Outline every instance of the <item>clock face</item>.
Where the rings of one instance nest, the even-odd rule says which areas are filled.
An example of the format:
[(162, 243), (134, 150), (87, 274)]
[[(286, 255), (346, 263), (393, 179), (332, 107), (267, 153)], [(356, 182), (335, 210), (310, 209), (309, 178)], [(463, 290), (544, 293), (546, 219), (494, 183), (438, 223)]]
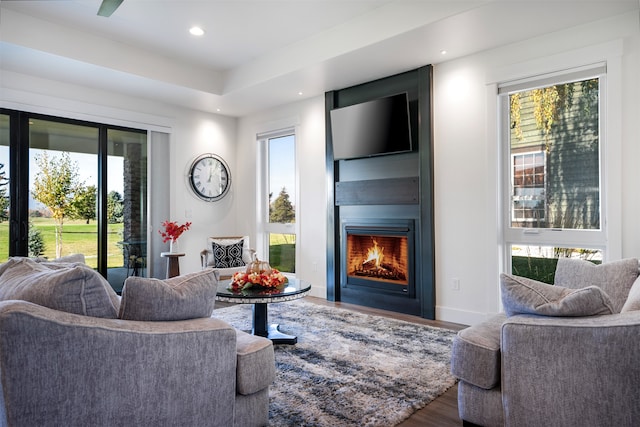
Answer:
[(223, 159), (213, 154), (205, 154), (198, 157), (192, 164), (189, 173), (189, 181), (192, 189), (198, 197), (206, 201), (215, 201), (220, 199), (225, 196), (230, 187), (231, 179), (228, 167)]

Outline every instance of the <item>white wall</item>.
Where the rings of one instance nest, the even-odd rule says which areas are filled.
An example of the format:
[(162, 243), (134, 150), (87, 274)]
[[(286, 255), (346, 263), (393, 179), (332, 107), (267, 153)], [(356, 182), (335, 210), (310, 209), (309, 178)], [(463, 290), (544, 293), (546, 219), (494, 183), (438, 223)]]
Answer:
[[(620, 178), (615, 178), (617, 171), (611, 171), (610, 182), (622, 184), (608, 189), (611, 193), (624, 194), (624, 198), (612, 194), (610, 198), (621, 200), (622, 210), (615, 209), (610, 218), (615, 223), (609, 228), (624, 230), (621, 243), (614, 235), (611, 243), (620, 247), (613, 250), (623, 257), (640, 257), (640, 225), (636, 219), (640, 206), (640, 192), (636, 189), (640, 180), (640, 169), (636, 165), (640, 157), (639, 57), (640, 31), (637, 14), (630, 14), (598, 23), (570, 29), (535, 39), (439, 64), (434, 67), (434, 138), (436, 277), (436, 315), (438, 319), (472, 325), (500, 310), (498, 278), (499, 274), (498, 169), (496, 79), (509, 80), (605, 60), (610, 60), (612, 73), (618, 73), (623, 80), (609, 84), (623, 86), (620, 105), (609, 105), (610, 137), (619, 139), (612, 150), (621, 162)], [(300, 216), (300, 246), (303, 250), (298, 262), (300, 277), (310, 280), (317, 291), (325, 282), (326, 178), (324, 174), (324, 98), (317, 98), (273, 109), (239, 120), (238, 157), (255, 162), (255, 133), (281, 128), (283, 124), (299, 123), (301, 209)], [(253, 223), (255, 210), (245, 209), (237, 212), (248, 227)], [(249, 178), (241, 183), (250, 195), (255, 189), (255, 181)], [(454, 278), (460, 279), (460, 290), (453, 290), (450, 285)], [(619, 48), (619, 52), (610, 52), (610, 47)]]
[[(149, 235), (152, 240), (162, 241), (157, 231), (165, 218), (183, 223), (190, 220), (193, 226), (179, 239), (180, 249), (187, 254), (180, 259), (181, 273), (200, 270), (199, 252), (206, 246), (206, 237), (210, 235), (234, 235), (240, 232), (237, 227), (237, 218), (234, 212), (234, 201), (239, 193), (236, 185), (232, 182), (230, 193), (219, 202), (207, 203), (195, 197), (188, 186), (187, 177), (188, 169), (194, 158), (203, 153), (212, 152), (224, 158), (230, 167), (233, 180), (238, 174), (236, 163), (236, 129), (237, 119), (152, 102), (111, 92), (106, 92), (6, 71), (2, 71), (0, 82), (0, 107), (123, 126), (169, 133), (169, 157), (164, 159), (162, 164), (150, 163), (150, 180), (159, 175), (169, 174), (168, 185), (161, 194), (150, 195), (150, 209), (155, 205), (164, 205), (170, 214), (160, 217), (150, 210), (149, 217), (159, 217), (151, 221)], [(166, 262), (151, 263), (156, 266), (155, 276), (164, 277), (165, 271), (157, 266)], [(163, 247), (168, 251), (168, 242)]]
[(257, 235), (256, 224), (257, 218), (254, 195), (257, 187), (255, 167), (257, 144), (256, 138), (258, 134), (295, 126), (296, 132), (296, 161), (298, 166), (296, 196), (298, 203), (296, 254), (296, 276), (312, 283), (311, 295), (326, 298), (326, 239), (327, 185), (325, 159), (324, 97), (323, 96), (268, 110), (239, 120), (238, 135), (238, 158), (247, 167), (238, 179), (239, 186), (248, 197), (238, 201), (236, 211), (241, 228), (251, 230), (252, 237)]
[[(636, 218), (640, 202), (637, 185), (640, 181), (640, 173), (638, 169), (640, 132), (638, 125), (640, 91), (638, 85), (640, 70), (639, 48), (640, 35), (637, 13), (575, 28), (437, 65), (434, 69), (434, 107), (436, 242), (437, 318), (467, 324), (475, 323), (500, 309), (498, 285), (500, 257), (498, 219), (498, 157), (496, 83), (603, 61), (607, 61), (609, 67), (607, 117), (605, 162), (611, 166), (607, 172), (607, 192), (612, 208), (609, 212), (609, 243), (614, 257), (640, 257), (640, 229)], [(453, 278), (460, 279), (460, 291), (453, 290), (450, 285)]]

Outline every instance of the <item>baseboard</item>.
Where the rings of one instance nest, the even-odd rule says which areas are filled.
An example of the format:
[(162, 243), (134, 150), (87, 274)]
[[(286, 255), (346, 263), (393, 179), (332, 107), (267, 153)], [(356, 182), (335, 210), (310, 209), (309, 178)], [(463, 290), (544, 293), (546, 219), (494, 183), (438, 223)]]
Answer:
[(463, 310), (448, 307), (436, 306), (436, 320), (438, 320), (472, 326), (479, 323), (494, 315), (496, 313), (488, 313)]
[(326, 299), (327, 297), (327, 291), (326, 286), (320, 286), (312, 285), (311, 288), (309, 295), (310, 296)]

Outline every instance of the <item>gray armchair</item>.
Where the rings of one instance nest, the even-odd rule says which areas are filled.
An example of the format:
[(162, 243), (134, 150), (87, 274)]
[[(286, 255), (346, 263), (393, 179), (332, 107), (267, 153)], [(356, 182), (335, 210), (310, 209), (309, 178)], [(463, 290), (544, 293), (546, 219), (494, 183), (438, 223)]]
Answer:
[[(532, 314), (497, 315), (482, 323), (460, 331), (454, 342), (452, 357), (452, 373), (460, 379), (458, 386), (459, 416), (466, 424), (488, 426), (599, 426), (640, 426), (640, 364), (637, 359), (640, 352), (640, 281), (637, 270), (637, 260), (626, 260), (598, 267), (609, 270), (594, 270), (605, 283), (603, 287), (611, 297), (612, 306), (622, 311), (611, 314), (579, 317), (547, 316)], [(556, 272), (556, 284), (559, 277), (577, 277), (574, 289), (585, 285), (586, 274), (572, 273), (576, 266), (570, 260), (557, 264), (562, 273)], [(629, 274), (616, 272), (624, 263)]]
[(217, 284), (216, 272), (209, 269), (165, 280), (131, 276), (125, 282), (122, 297), (118, 297), (105, 279), (83, 263), (40, 262), (26, 258), (12, 258), (0, 266), (0, 426), (16, 427), (47, 426), (208, 426), (231, 427), (261, 426), (268, 424), (269, 386), (275, 378), (274, 348), (271, 340), (239, 331), (212, 315)]
[(0, 370), (1, 386), (0, 425), (7, 426), (221, 426), (258, 426), (268, 424), (268, 387), (275, 375), (273, 347), (270, 341), (238, 331), (222, 321), (214, 318), (202, 318), (182, 321), (150, 322), (100, 318), (67, 313), (24, 301), (11, 300), (0, 302)]

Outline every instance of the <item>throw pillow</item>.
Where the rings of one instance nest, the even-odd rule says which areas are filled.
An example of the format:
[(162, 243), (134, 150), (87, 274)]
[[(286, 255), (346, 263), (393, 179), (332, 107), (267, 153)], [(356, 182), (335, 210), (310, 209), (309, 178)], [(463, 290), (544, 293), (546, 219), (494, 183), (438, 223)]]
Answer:
[(222, 246), (226, 246), (242, 242), (242, 260), (246, 266), (248, 264), (252, 261), (252, 250), (250, 246), (249, 236), (244, 236), (242, 237), (209, 237), (207, 240), (208, 251), (207, 249), (208, 254), (206, 262), (206, 267), (215, 267), (215, 262), (213, 254), (213, 243), (215, 243)]
[(628, 297), (626, 301), (621, 310), (621, 312), (636, 311), (640, 310), (640, 276), (634, 283), (631, 288), (629, 292)]
[(24, 300), (50, 308), (71, 313), (95, 317), (110, 318), (117, 318), (119, 303), (118, 297), (107, 281), (98, 273), (84, 264), (78, 264), (37, 262), (28, 258), (12, 258), (0, 266), (0, 300), (7, 300), (11, 299)]
[(223, 245), (213, 242), (212, 245), (213, 261), (214, 259), (213, 267), (220, 268), (241, 267), (246, 265), (242, 257), (243, 249), (243, 240), (240, 240), (239, 242), (227, 245)]
[(560, 258), (557, 265), (554, 282), (555, 285), (575, 289), (591, 286), (597, 286), (604, 290), (611, 300), (614, 307), (614, 313), (619, 313), (627, 298), (631, 287), (638, 277), (639, 267), (637, 258), (632, 258), (609, 262), (597, 265), (585, 260), (568, 258)]
[(503, 305), (508, 316), (516, 314), (532, 314), (563, 317), (578, 316), (586, 316), (608, 314), (613, 313), (613, 306), (607, 294), (600, 288), (596, 286), (591, 286), (580, 289), (571, 289), (547, 284), (523, 277), (501, 274), (501, 293)]
[(125, 320), (154, 321), (186, 320), (196, 318), (210, 317), (213, 311), (217, 289), (217, 272), (211, 269), (208, 269), (164, 280), (133, 276), (126, 278), (123, 289), (119, 317)]

